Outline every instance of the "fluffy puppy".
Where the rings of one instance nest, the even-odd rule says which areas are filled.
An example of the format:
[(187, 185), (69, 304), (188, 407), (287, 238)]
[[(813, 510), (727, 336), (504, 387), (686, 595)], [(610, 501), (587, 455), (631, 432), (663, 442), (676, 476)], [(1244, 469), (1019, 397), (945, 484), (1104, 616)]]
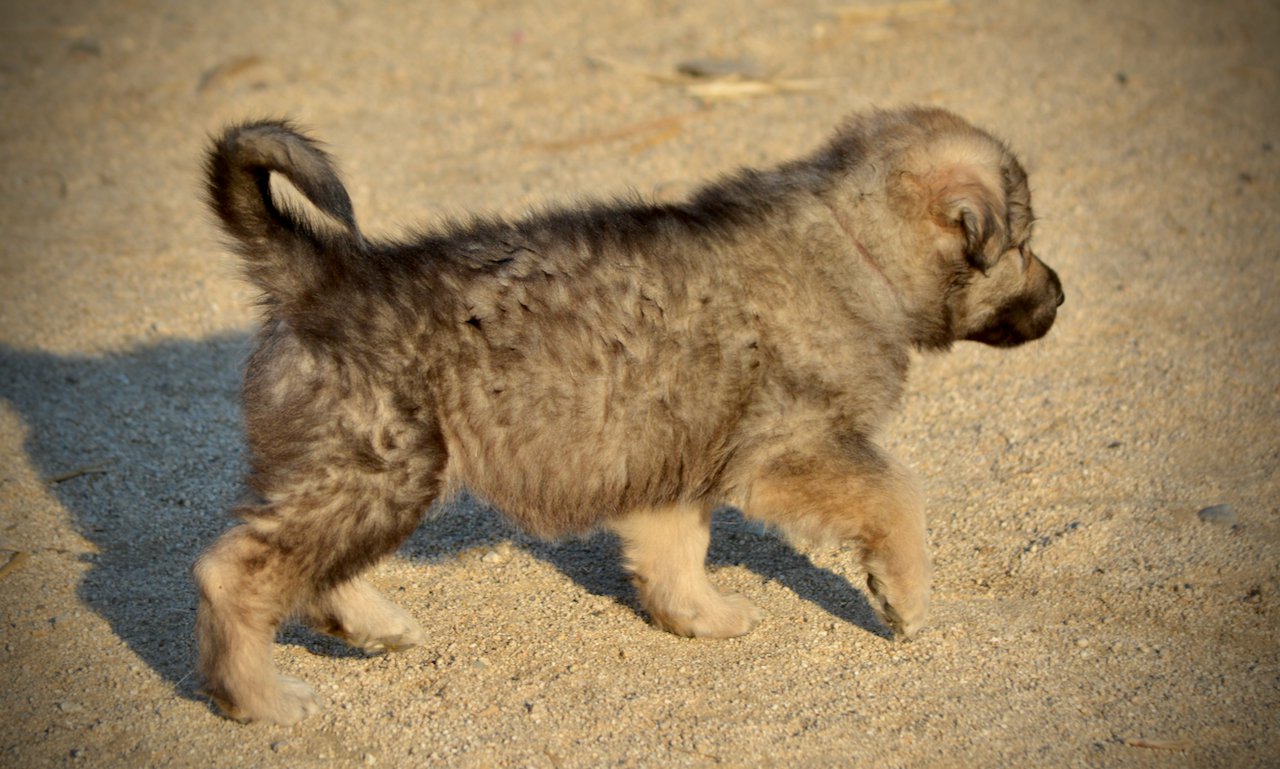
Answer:
[[(367, 240), (358, 229), (347, 194), (325, 152), (286, 122), (255, 122), (231, 128), (214, 142), (207, 161), (209, 202), (242, 255), (246, 274), (263, 292), (264, 323), (247, 367), (243, 396), (254, 499), (236, 510), (242, 523), (222, 535), (197, 561), (199, 668), (210, 697), (233, 718), (291, 724), (319, 707), (309, 687), (275, 672), (270, 653), (279, 624), (294, 615), (367, 651), (392, 650), (422, 642), (417, 624), (359, 577), (413, 531), (434, 499), (466, 486), (534, 534), (553, 538), (607, 527), (617, 533), (641, 603), (655, 624), (679, 635), (729, 638), (750, 631), (761, 615), (744, 597), (720, 593), (704, 572), (712, 506), (726, 503), (799, 535), (855, 542), (875, 606), (897, 635), (912, 636), (925, 620), (930, 576), (923, 505), (910, 472), (876, 445), (876, 434), (901, 396), (911, 349), (944, 350), (960, 339), (1010, 347), (1046, 334), (1063, 299), (1059, 278), (1031, 252), (1032, 211), (1025, 170), (1003, 144), (945, 110), (914, 108), (854, 116), (816, 153), (769, 170), (738, 172), (675, 204), (618, 203), (568, 208), (515, 221), (479, 220), (396, 242)], [(307, 202), (282, 203), (279, 180), (286, 179)]]

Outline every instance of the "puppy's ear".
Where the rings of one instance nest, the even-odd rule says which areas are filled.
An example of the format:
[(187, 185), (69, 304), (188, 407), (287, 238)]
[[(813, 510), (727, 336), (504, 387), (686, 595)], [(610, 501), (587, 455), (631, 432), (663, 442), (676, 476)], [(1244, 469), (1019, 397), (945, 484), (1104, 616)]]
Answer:
[(1009, 235), (1003, 187), (998, 177), (972, 166), (966, 164), (932, 170), (926, 187), (932, 197), (930, 207), (935, 219), (942, 227), (954, 229), (962, 239), (965, 258), (976, 268), (984, 272), (993, 266), (1006, 249)]

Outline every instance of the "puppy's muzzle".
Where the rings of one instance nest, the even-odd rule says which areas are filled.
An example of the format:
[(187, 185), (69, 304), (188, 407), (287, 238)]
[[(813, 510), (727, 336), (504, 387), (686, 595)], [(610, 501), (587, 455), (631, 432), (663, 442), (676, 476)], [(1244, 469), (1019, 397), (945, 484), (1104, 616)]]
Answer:
[(1060, 279), (1053, 269), (1044, 264), (1045, 276), (1033, 290), (1016, 295), (1003, 305), (988, 325), (965, 338), (997, 347), (1012, 347), (1041, 338), (1050, 330), (1056, 319), (1057, 310), (1066, 300)]

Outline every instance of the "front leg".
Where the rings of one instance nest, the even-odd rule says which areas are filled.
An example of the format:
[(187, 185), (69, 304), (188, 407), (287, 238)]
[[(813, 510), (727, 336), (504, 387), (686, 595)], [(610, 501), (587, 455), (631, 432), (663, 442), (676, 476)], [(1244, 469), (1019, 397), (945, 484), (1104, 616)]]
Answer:
[(867, 442), (851, 447), (845, 443), (790, 453), (766, 464), (753, 483), (744, 512), (806, 539), (854, 541), (858, 546), (872, 601), (883, 622), (901, 639), (911, 639), (924, 625), (928, 609), (931, 575), (923, 501), (911, 472)]
[(631, 575), (641, 602), (655, 624), (668, 631), (682, 636), (724, 638), (744, 635), (761, 620), (761, 612), (741, 595), (723, 593), (710, 581), (705, 569), (705, 559), (709, 545), (711, 513), (705, 506), (674, 505), (668, 507), (634, 511), (608, 524), (621, 538), (625, 567)]

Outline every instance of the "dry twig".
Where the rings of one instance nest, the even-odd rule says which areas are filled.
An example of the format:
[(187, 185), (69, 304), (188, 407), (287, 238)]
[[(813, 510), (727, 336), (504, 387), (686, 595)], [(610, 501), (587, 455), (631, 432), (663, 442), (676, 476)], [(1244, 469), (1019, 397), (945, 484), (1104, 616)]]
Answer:
[(676, 73), (648, 70), (629, 63), (602, 56), (591, 56), (588, 60), (595, 64), (667, 85), (680, 87), (687, 93), (703, 102), (721, 101), (817, 90), (825, 86), (825, 81), (814, 79), (790, 79), (749, 74), (751, 69), (741, 63), (727, 63), (722, 67), (709, 66), (708, 62), (685, 62), (677, 66)]
[(112, 463), (109, 461), (104, 461), (69, 470), (55, 475), (44, 477), (44, 483), (51, 485), (55, 485), (64, 481), (85, 475), (106, 473)]
[(1136, 738), (1126, 738), (1124, 742), (1127, 746), (1153, 749), (1170, 750), (1174, 750), (1178, 751), (1191, 749), (1194, 745), (1193, 741), (1185, 739), (1163, 740)]

